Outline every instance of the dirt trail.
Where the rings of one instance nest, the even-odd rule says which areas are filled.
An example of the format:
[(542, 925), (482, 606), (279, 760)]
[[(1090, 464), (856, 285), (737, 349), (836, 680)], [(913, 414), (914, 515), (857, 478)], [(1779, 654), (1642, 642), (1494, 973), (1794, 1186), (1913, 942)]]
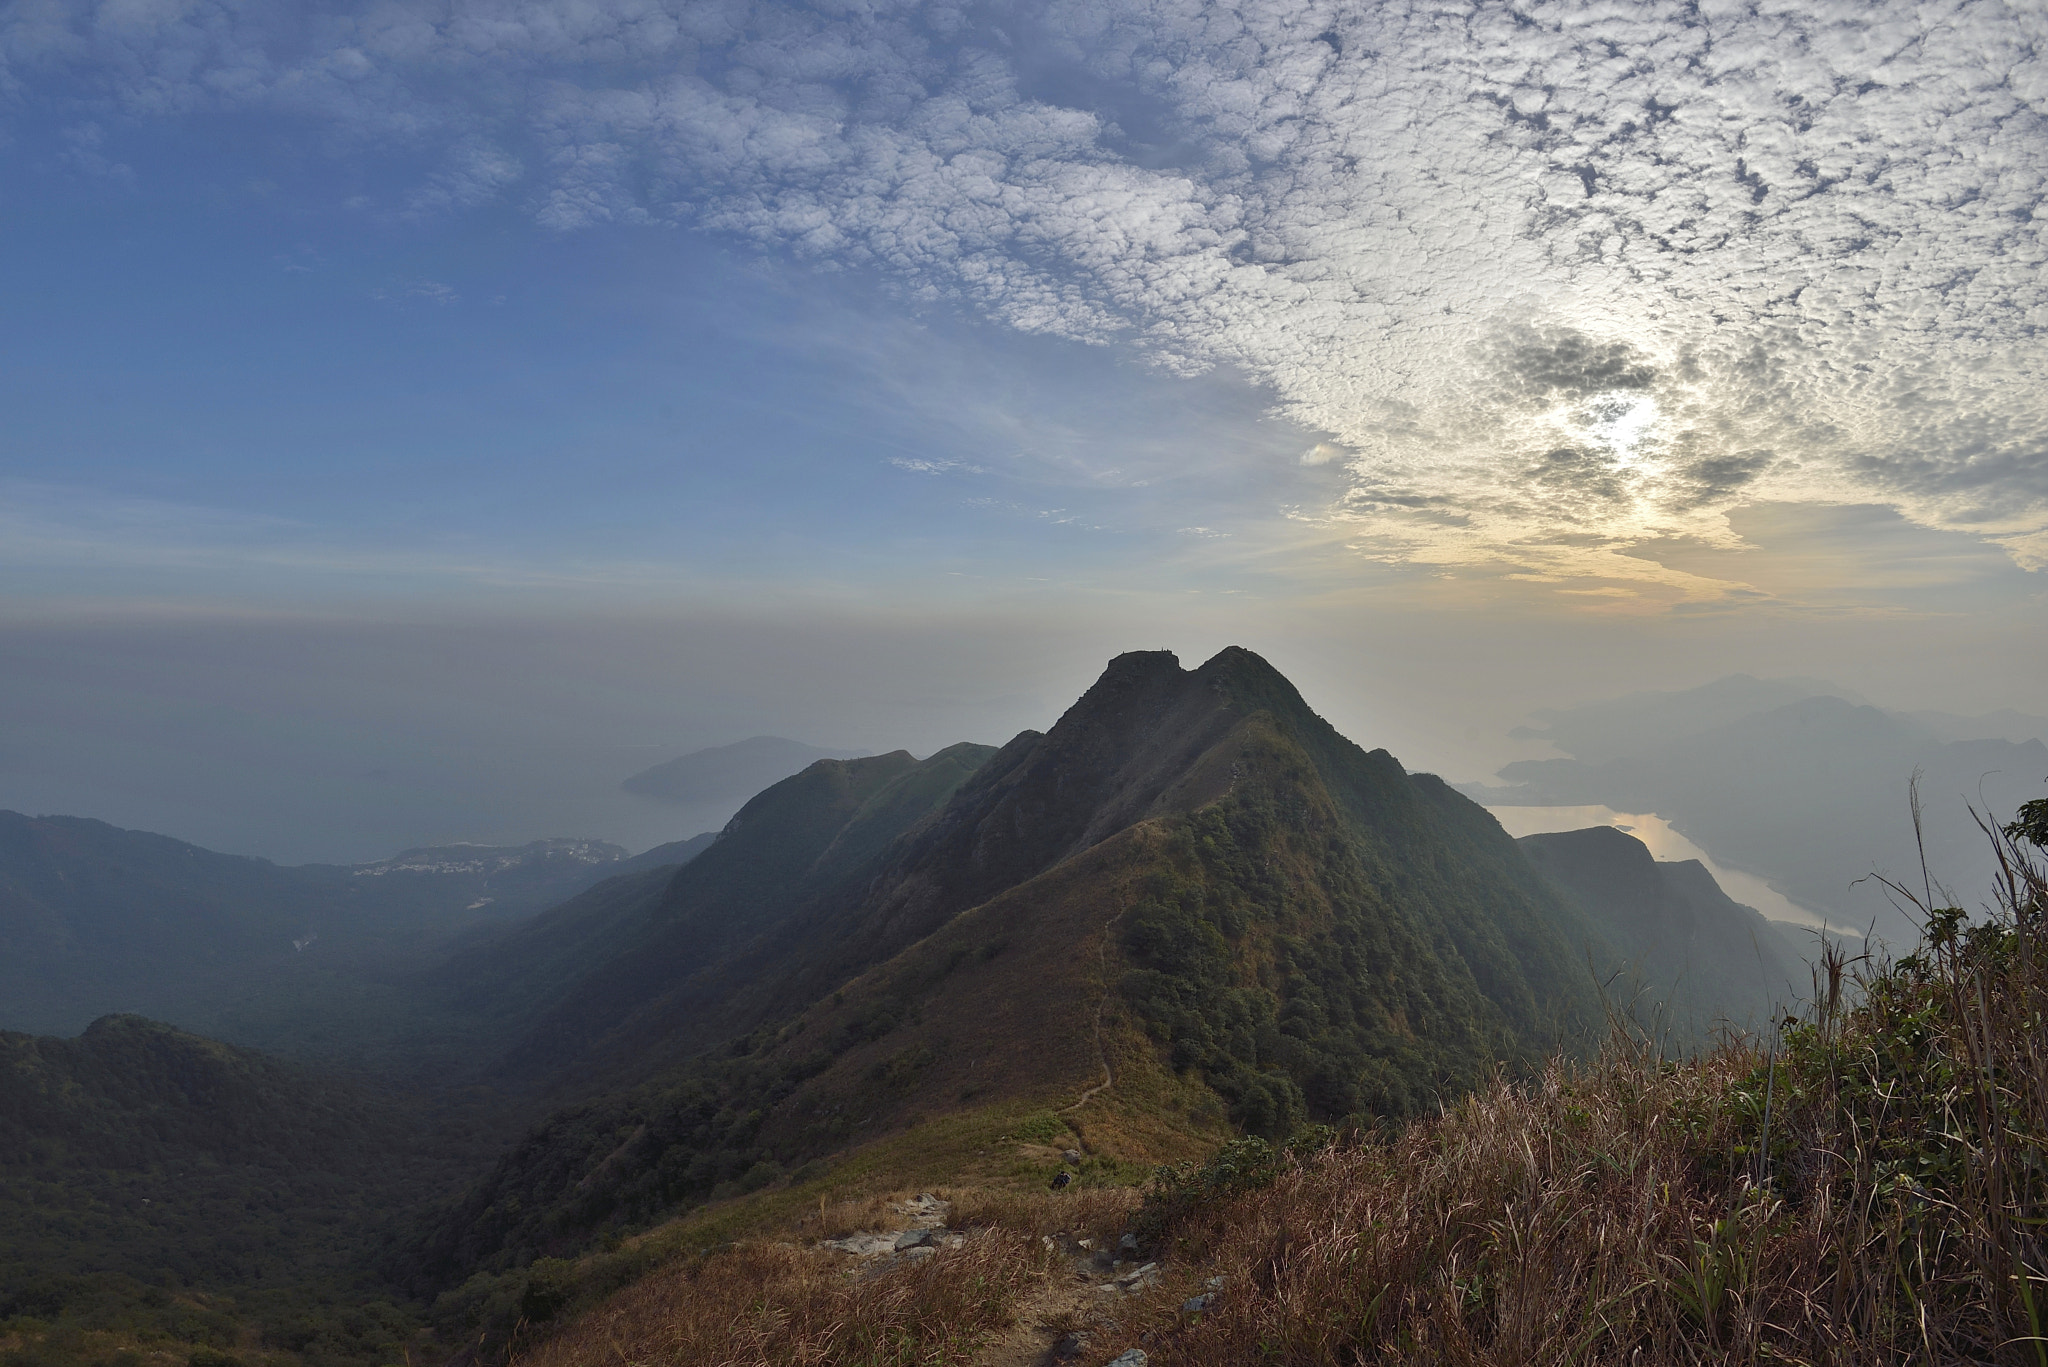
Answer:
[(1109, 1004), (1111, 989), (1107, 959), (1109, 945), (1114, 928), (1129, 908), (1126, 901), (1105, 924), (1098, 945), (1098, 970), (1101, 986), (1093, 1023), (1093, 1035), (1103, 1073), (1103, 1081), (1083, 1089), (1075, 1102), (1058, 1110), (1056, 1114), (1064, 1115), (1079, 1109), (1100, 1093), (1113, 1087), (1114, 1077), (1103, 1036), (1103, 1019)]
[(1009, 1331), (983, 1346), (972, 1358), (970, 1367), (1038, 1367), (1058, 1361), (1053, 1352), (1056, 1345), (1068, 1330), (1065, 1325), (1086, 1325), (1104, 1297), (1095, 1284), (1071, 1273), (1056, 1271), (1046, 1284), (1022, 1300), (1016, 1307), (1016, 1320)]

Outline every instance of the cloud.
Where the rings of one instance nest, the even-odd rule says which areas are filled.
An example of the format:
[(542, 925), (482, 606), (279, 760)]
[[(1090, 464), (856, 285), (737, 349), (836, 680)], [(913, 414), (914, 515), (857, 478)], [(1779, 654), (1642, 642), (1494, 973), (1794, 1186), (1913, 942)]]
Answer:
[(892, 457), (887, 461), (891, 466), (907, 472), (936, 475), (955, 470), (962, 470), (972, 473), (984, 473), (979, 468), (958, 460)]
[(446, 283), (429, 280), (422, 280), (371, 290), (370, 297), (377, 302), (397, 306), (421, 303), (442, 307), (454, 305), (461, 302), (460, 292)]
[(1626, 549), (1650, 538), (1739, 545), (1726, 511), (1749, 500), (1888, 505), (1920, 524), (1989, 536), (2030, 566), (2048, 565), (2048, 284), (2038, 207), (2048, 169), (2048, 11), (1993, 0), (1759, 8), (1721, 3), (1230, 4), (1185, 0), (1066, 0), (996, 15), (939, 5), (811, 9), (731, 0), (591, 0), (573, 7), (508, 0), (392, 0), (312, 17), (244, 0), (36, 0), (0, 19), (0, 85), (142, 119), (217, 108), (261, 109), (342, 132), (346, 145), (442, 158), (409, 201), (414, 212), (450, 212), (513, 193), (551, 230), (621, 222), (688, 222), (822, 263), (890, 272), (914, 298), (955, 302), (1021, 329), (1136, 348), (1176, 372), (1231, 365), (1269, 385), (1283, 415), (1330, 435), (1351, 486), (1317, 517), (1381, 559), (1639, 578), (1660, 572)]

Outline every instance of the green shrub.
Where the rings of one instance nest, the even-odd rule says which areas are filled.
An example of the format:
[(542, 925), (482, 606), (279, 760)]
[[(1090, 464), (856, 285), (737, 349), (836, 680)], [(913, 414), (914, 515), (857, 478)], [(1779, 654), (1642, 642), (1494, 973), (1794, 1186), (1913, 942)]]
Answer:
[(1012, 1126), (1011, 1135), (1018, 1140), (1045, 1145), (1055, 1145), (1067, 1139), (1072, 1132), (1065, 1121), (1050, 1111), (1033, 1114)]

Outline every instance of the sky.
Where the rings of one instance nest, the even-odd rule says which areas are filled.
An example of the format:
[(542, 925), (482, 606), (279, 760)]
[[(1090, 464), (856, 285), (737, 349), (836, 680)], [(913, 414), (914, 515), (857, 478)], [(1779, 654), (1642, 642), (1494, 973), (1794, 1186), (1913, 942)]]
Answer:
[(954, 5), (645, 0), (20, 0), (0, 10), (0, 806), (88, 815), (276, 859), (370, 859), (425, 841), (595, 834), (637, 847), (691, 833), (616, 786), (647, 763), (754, 734), (914, 752), (1046, 726), (1118, 650), (1172, 647), (1190, 664), (1230, 642), (1260, 650), (1353, 738), (1461, 780), (1540, 753), (1507, 737), (1532, 709), (1745, 672), (1826, 677), (1890, 707), (2042, 712), (2048, 653), (2048, 292), (2039, 210), (2048, 148), (2048, 11), (2000, 4), (1206, 4), (1183, 0)]

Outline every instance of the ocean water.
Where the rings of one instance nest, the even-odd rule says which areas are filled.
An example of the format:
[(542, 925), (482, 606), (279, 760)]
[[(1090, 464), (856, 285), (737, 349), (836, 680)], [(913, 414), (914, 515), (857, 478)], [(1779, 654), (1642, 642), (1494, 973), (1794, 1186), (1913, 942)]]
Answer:
[(1733, 900), (1751, 907), (1769, 919), (1800, 926), (1823, 927), (1840, 934), (1861, 935), (1861, 929), (1830, 921), (1820, 913), (1791, 901), (1758, 875), (1726, 867), (1656, 814), (1618, 812), (1604, 805), (1579, 806), (1500, 806), (1487, 809), (1513, 837), (1581, 829), (1598, 825), (1613, 826), (1641, 839), (1658, 861), (1699, 860)]

